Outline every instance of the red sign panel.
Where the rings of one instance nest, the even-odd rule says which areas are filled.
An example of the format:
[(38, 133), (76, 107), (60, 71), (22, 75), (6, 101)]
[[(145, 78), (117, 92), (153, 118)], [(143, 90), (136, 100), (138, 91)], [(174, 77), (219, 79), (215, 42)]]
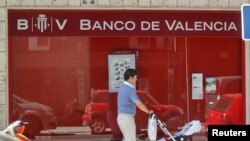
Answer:
[(118, 10), (109, 11), (97, 10), (88, 10), (90, 11), (82, 10), (9, 10), (8, 15), (9, 35), (16, 36), (237, 36), (241, 37), (241, 21), (240, 12), (234, 11), (235, 12), (207, 11), (150, 11), (134, 10), (130, 11)]

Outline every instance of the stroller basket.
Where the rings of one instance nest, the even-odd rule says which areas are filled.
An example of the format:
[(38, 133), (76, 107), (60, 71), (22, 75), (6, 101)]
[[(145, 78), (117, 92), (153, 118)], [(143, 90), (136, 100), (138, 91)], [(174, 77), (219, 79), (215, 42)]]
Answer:
[(151, 116), (151, 118), (153, 117), (155, 118), (157, 123), (162, 131), (163, 131), (166, 136), (167, 137), (164, 137), (159, 140), (156, 141), (187, 141), (191, 138), (194, 133), (197, 133), (201, 131), (201, 125), (200, 121), (196, 120), (194, 120), (185, 125), (182, 129), (183, 130), (181, 130), (177, 132), (173, 135), (170, 133), (166, 126), (166, 124), (159, 119), (154, 115), (155, 116)]

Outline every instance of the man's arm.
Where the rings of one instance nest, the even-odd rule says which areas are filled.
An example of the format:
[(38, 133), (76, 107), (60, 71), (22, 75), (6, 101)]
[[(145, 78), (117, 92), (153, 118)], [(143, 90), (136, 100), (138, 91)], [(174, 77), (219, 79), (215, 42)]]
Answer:
[(149, 111), (143, 103), (139, 100), (138, 99), (135, 103), (138, 108), (148, 114), (149, 112)]

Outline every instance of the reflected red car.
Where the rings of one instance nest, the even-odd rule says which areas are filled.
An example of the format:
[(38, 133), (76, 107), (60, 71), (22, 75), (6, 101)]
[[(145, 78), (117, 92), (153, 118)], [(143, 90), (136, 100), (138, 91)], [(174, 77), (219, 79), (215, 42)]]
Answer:
[(13, 120), (16, 120), (21, 119), (24, 121), (30, 123), (25, 126), (24, 134), (30, 138), (33, 138), (41, 132), (41, 130), (44, 130), (53, 129), (57, 128), (58, 124), (55, 112), (52, 108), (46, 105), (36, 102), (29, 101), (21, 97), (14, 94), (12, 95), (13, 97)]
[[(107, 112), (107, 108), (108, 94), (111, 94), (106, 90), (96, 90), (91, 93), (91, 101), (90, 103), (86, 105), (84, 114), (82, 117), (83, 125), (85, 126), (89, 126), (92, 134), (100, 134), (104, 133), (107, 128), (109, 128), (109, 126), (106, 117)], [(177, 106), (173, 105), (165, 105), (161, 104), (157, 101), (150, 95), (145, 92), (146, 91), (137, 90), (137, 94), (139, 98), (144, 104), (148, 106), (148, 108), (154, 111), (158, 117), (159, 118), (164, 122), (165, 122), (169, 130), (174, 130), (183, 125), (184, 123), (184, 114), (183, 109)], [(137, 113), (135, 117), (136, 121), (136, 126), (139, 131), (143, 129), (147, 129), (148, 121), (148, 115), (138, 109), (137, 108)]]
[(215, 104), (215, 105), (208, 110), (208, 115), (207, 120), (205, 125), (216, 124), (224, 125), (229, 124), (244, 124), (243, 117), (243, 112), (242, 107), (243, 109), (242, 93), (233, 93), (231, 94), (226, 94), (222, 95), (219, 99)]

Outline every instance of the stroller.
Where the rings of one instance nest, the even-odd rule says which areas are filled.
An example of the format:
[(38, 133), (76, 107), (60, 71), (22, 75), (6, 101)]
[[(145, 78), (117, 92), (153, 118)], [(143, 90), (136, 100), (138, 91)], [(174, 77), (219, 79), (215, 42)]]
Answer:
[(194, 133), (197, 133), (201, 131), (201, 124), (199, 120), (194, 120), (186, 124), (181, 130), (177, 132), (173, 135), (170, 133), (166, 126), (166, 124), (159, 119), (157, 117), (154, 113), (152, 113), (149, 118), (148, 132), (148, 136), (151, 141), (156, 141), (156, 137), (157, 131), (157, 126), (158, 124), (161, 130), (162, 130), (165, 135), (161, 138), (157, 140), (158, 141), (187, 141), (191, 138)]

